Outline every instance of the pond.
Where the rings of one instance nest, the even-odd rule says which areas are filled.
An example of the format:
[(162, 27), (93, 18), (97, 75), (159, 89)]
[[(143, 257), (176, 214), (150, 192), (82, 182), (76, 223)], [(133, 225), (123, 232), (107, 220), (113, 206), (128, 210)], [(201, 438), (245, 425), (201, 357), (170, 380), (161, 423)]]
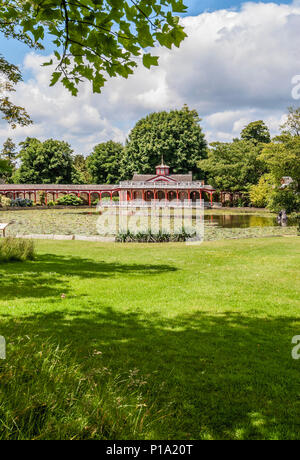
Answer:
[[(268, 227), (279, 226), (275, 217), (269, 216), (271, 217), (264, 216), (245, 214), (212, 214), (210, 215), (205, 215), (205, 224), (212, 225), (217, 227), (226, 228), (239, 228), (262, 227)], [(287, 226), (296, 226), (296, 221), (292, 219), (288, 219)]]

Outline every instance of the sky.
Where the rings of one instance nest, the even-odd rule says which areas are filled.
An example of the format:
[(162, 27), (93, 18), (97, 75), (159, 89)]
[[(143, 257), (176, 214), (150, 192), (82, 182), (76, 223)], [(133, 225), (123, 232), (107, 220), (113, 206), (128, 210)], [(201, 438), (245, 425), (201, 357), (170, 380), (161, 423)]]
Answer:
[(151, 112), (180, 108), (186, 103), (192, 109), (196, 109), (202, 119), (201, 124), (208, 141), (228, 141), (237, 136), (246, 124), (255, 120), (263, 119), (269, 127), (273, 135), (277, 134), (289, 105), (299, 106), (300, 102), (293, 98), (297, 92), (293, 92), (300, 70), (300, 0), (289, 2), (238, 2), (234, 0), (185, 0), (188, 10), (181, 19), (188, 36), (179, 49), (156, 48), (153, 53), (159, 56), (160, 66), (148, 70), (139, 65), (135, 74), (126, 80), (120, 77), (109, 80), (101, 94), (93, 94), (88, 83), (82, 85), (77, 98), (71, 96), (61, 84), (49, 88), (50, 68), (40, 66), (52, 52), (51, 42), (47, 42), (45, 51), (36, 53), (14, 40), (0, 39), (0, 52), (10, 61), (20, 66), (23, 78), (12, 98), (15, 103), (25, 107), (34, 121), (33, 126), (10, 129), (4, 121), (0, 121), (0, 145), (10, 136), (17, 144), (28, 136), (42, 139), (54, 138), (68, 141), (76, 153), (89, 154), (97, 143), (113, 140), (123, 142), (137, 121)]

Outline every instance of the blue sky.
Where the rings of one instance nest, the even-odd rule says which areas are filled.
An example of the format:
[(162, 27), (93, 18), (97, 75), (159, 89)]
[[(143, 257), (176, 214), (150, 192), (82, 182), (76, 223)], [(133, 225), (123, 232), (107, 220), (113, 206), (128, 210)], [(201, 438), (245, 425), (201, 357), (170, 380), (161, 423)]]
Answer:
[(50, 69), (41, 65), (52, 50), (50, 42), (43, 53), (36, 53), (16, 41), (0, 39), (2, 54), (10, 61), (20, 66), (24, 79), (18, 86), (13, 98), (16, 104), (26, 107), (34, 121), (33, 126), (11, 130), (4, 121), (0, 121), (0, 146), (9, 135), (18, 143), (28, 136), (41, 139), (56, 138), (69, 142), (76, 153), (88, 154), (97, 143), (113, 140), (124, 142), (130, 130), (139, 119), (154, 111), (169, 110), (182, 107), (186, 103), (192, 108), (197, 110), (202, 120), (201, 124), (208, 141), (230, 141), (233, 137), (237, 137), (244, 126), (251, 121), (262, 119), (267, 123), (273, 135), (277, 133), (287, 107), (300, 104), (292, 98), (292, 81), (300, 81), (300, 0), (275, 2), (239, 2), (235, 0), (185, 0), (189, 8), (182, 20), (188, 36), (179, 49), (157, 48), (152, 52), (160, 57), (159, 67), (148, 70), (139, 65), (134, 75), (127, 80), (120, 78), (110, 79), (101, 94), (92, 94), (89, 83), (83, 85), (77, 98), (73, 97), (59, 84), (49, 89)]
[[(233, 0), (185, 0), (184, 4), (185, 3), (188, 7), (188, 15), (197, 15), (205, 11), (213, 11), (221, 9), (238, 8), (245, 2)], [(287, 4), (292, 2), (285, 0), (283, 1), (275, 1), (272, 3), (282, 4)], [(267, 1), (263, 1), (263, 3), (271, 3)], [(258, 3), (260, 2), (255, 2)]]

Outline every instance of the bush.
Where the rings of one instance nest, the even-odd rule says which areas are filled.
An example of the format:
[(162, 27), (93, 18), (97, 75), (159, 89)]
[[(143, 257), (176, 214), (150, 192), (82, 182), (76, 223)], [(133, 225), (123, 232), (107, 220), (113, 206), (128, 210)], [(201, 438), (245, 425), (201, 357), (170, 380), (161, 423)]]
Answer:
[(250, 187), (250, 193), (249, 193), (251, 204), (256, 207), (261, 208), (267, 207), (268, 203), (268, 202), (273, 191), (273, 181), (270, 175), (265, 175), (260, 178), (260, 179), (257, 185), (254, 185)]
[[(101, 200), (97, 199), (92, 202), (93, 207), (94, 206), (96, 206), (101, 202), (99, 201)], [(113, 196), (112, 199), (113, 202), (119, 202), (120, 200), (118, 196)], [(111, 201), (110, 198), (111, 197), (103, 197), (101, 201), (104, 202)]]
[(0, 207), (9, 207), (11, 204), (11, 199), (3, 195), (0, 195)]
[(47, 204), (48, 207), (52, 207), (56, 205), (57, 204), (53, 201), (49, 201)]
[(300, 236), (300, 214), (296, 215), (297, 231), (297, 235)]
[(46, 193), (44, 192), (39, 192), (39, 199), (40, 205), (45, 205), (46, 199)]
[(16, 198), (16, 199), (11, 200), (11, 206), (14, 207), (32, 207), (33, 203), (33, 201), (29, 199)]
[(76, 196), (72, 194), (68, 194), (70, 195), (65, 195), (57, 200), (56, 203), (57, 205), (72, 206), (79, 206), (83, 204), (83, 200), (79, 197)]
[(240, 197), (236, 200), (234, 204), (236, 205), (234, 206), (241, 207), (248, 207), (250, 203), (246, 196), (242, 197)]
[(274, 190), (269, 200), (268, 207), (271, 211), (275, 212), (279, 212), (280, 210), (285, 209), (288, 214), (295, 212), (300, 212), (300, 195), (296, 193), (291, 189), (282, 189), (284, 190), (277, 189), (279, 190)]
[(3, 239), (0, 244), (0, 262), (18, 261), (33, 260), (34, 258), (34, 245), (33, 241), (25, 239), (20, 239), (9, 237)]

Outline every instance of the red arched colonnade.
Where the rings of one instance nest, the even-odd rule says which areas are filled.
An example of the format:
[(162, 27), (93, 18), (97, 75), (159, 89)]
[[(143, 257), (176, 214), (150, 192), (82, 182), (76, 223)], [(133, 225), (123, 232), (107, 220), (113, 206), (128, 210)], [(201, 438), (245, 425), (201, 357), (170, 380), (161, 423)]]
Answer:
[(79, 197), (86, 197), (88, 204), (91, 205), (93, 198), (98, 196), (100, 201), (105, 196), (112, 200), (114, 196), (119, 196), (119, 190), (118, 186), (112, 185), (75, 185), (49, 184), (0, 184), (0, 193), (13, 199), (19, 198), (28, 198), (37, 203), (41, 193), (45, 193), (45, 204), (47, 204), (50, 195), (53, 201), (56, 201), (60, 195), (73, 194)]

